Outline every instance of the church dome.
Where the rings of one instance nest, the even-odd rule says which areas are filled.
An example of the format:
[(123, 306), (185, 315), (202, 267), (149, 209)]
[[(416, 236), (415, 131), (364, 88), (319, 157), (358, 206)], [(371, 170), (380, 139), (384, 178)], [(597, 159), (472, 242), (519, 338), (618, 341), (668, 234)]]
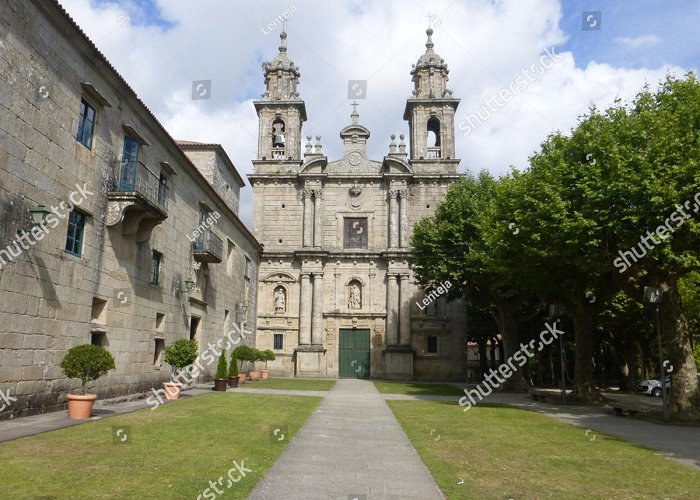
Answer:
[(415, 66), (415, 70), (426, 68), (434, 68), (447, 69), (447, 66), (443, 58), (442, 58), (433, 50), (434, 44), (432, 40), (432, 36), (433, 32), (432, 28), (428, 28), (426, 31), (428, 38), (426, 45), (426, 51), (419, 59)]
[(287, 53), (286, 41), (287, 35), (285, 31), (280, 34), (280, 40), (279, 53), (272, 61), (263, 63), (263, 69), (266, 74), (270, 72), (279, 70), (286, 71), (293, 73), (295, 77), (300, 77), (299, 69), (288, 56)]

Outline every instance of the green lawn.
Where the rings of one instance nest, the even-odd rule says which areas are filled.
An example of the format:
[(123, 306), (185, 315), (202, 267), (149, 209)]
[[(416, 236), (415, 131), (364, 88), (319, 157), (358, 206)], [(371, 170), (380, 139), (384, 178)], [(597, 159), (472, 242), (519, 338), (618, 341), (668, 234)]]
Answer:
[(426, 395), (455, 396), (464, 396), (463, 390), (454, 386), (443, 384), (427, 383), (405, 382), (378, 381), (373, 382), (380, 393), (393, 394)]
[(472, 499), (599, 498), (603, 499), (650, 498), (661, 499), (698, 498), (700, 490), (700, 471), (658, 456), (652, 450), (621, 440), (562, 423), (543, 415), (518, 409), (481, 404), (464, 413), (455, 403), (424, 401), (387, 401), (390, 407), (440, 487), (449, 498)]
[[(245, 499), (287, 445), (290, 436), (295, 435), (320, 402), (320, 398), (227, 393), (212, 393), (167, 404), (155, 410), (148, 409), (0, 444), (0, 481), (3, 498), (23, 499), (30, 498), (154, 498), (195, 498), (223, 475), (224, 498)], [(228, 471), (233, 465), (233, 460), (253, 471), (226, 490)], [(114, 442), (112, 426), (130, 426), (128, 443)], [(271, 440), (271, 428), (282, 427), (275, 438), (285, 435), (281, 442)]]
[(265, 380), (260, 379), (256, 382), (247, 381), (244, 385), (239, 387), (250, 388), (281, 389), (284, 390), (303, 390), (328, 391), (332, 389), (336, 382), (335, 380), (296, 379), (286, 379), (273, 378)]

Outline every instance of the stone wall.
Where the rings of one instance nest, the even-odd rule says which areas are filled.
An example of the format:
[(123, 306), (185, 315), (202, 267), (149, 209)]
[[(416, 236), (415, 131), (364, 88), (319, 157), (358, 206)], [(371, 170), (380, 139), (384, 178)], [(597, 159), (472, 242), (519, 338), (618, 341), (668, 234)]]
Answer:
[[(116, 397), (156, 388), (171, 375), (168, 365), (154, 362), (156, 339), (168, 345), (178, 338), (189, 338), (191, 316), (202, 316), (197, 336), (201, 349), (223, 337), (233, 322), (247, 321), (251, 332), (246, 341), (254, 346), (257, 269), (261, 247), (122, 79), (52, 1), (7, 1), (0, 4), (0, 250), (13, 241), (19, 229), (32, 229), (28, 210), (40, 204), (50, 208), (67, 202), (76, 185), (91, 192), (79, 208), (87, 217), (81, 257), (66, 253), (67, 219), (62, 217), (43, 239), (0, 268), (0, 390), (18, 399), (0, 414), (1, 419), (64, 408), (66, 392), (77, 388), (79, 381), (65, 379), (59, 365), (68, 349), (96, 338), (114, 355), (117, 369), (89, 387), (100, 398)], [(139, 160), (154, 172), (165, 169), (169, 177), (167, 216), (143, 242), (127, 236), (124, 222), (107, 227), (107, 212), (117, 180), (125, 131), (138, 134), (142, 142)], [(211, 231), (223, 240), (223, 263), (198, 263), (193, 258), (191, 237), (198, 223), (202, 203), (221, 214)], [(82, 96), (95, 103), (98, 116), (91, 150), (75, 140)], [(163, 253), (161, 280), (157, 285), (151, 284), (153, 250)], [(191, 293), (183, 289), (188, 277), (197, 282)], [(250, 281), (244, 278), (247, 256), (251, 261)], [(240, 304), (248, 304), (247, 316), (242, 316)]]

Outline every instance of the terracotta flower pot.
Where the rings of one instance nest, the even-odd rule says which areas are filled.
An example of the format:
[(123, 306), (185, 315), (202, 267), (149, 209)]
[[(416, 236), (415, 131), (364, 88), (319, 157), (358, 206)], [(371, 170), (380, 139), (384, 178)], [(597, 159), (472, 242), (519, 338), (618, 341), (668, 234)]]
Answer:
[(168, 401), (178, 400), (180, 397), (181, 388), (181, 384), (169, 382), (164, 383), (165, 396)]
[(239, 385), (241, 385), (245, 384), (247, 375), (246, 373), (240, 373), (238, 376), (239, 381)]
[(239, 384), (239, 376), (234, 376), (236, 377), (229, 377), (228, 380), (228, 386), (231, 388), (237, 388)]
[(67, 394), (68, 404), (68, 412), (69, 418), (77, 420), (84, 420), (90, 418), (93, 405), (97, 397), (97, 394), (87, 394), (83, 395), (75, 394)]
[(260, 372), (258, 371), (252, 371), (249, 373), (251, 381), (255, 382), (256, 381), (260, 378)]
[(261, 375), (263, 380), (269, 379), (269, 370), (265, 369), (264, 369), (262, 370), (261, 371)]
[(228, 379), (215, 379), (214, 382), (214, 390), (217, 391), (226, 391), (226, 390), (228, 386)]

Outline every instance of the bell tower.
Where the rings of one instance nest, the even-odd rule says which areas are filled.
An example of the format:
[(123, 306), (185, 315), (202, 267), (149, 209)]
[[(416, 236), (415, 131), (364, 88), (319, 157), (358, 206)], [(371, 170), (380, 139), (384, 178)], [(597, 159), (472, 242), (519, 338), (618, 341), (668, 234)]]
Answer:
[[(447, 88), (449, 70), (444, 60), (433, 50), (434, 46), (432, 39), (433, 30), (429, 28), (426, 32), (427, 36), (426, 51), (419, 59), (411, 71), (414, 88), (412, 95), (407, 101), (403, 118), (409, 122), (410, 136), (410, 160), (412, 164), (446, 168), (452, 172), (460, 161), (455, 159), (455, 139), (454, 116), (460, 100), (452, 97), (452, 90)], [(449, 167), (454, 164), (454, 169)]]
[(266, 90), (261, 96), (261, 100), (255, 101), (254, 105), (259, 118), (258, 155), (257, 161), (292, 162), (300, 166), (302, 160), (301, 149), (301, 131), (303, 122), (307, 120), (305, 105), (297, 89), (300, 75), (299, 68), (288, 58), (286, 43), (287, 34), (283, 31), (280, 35), (279, 54), (270, 62), (266, 62), (262, 64), (265, 80)]

